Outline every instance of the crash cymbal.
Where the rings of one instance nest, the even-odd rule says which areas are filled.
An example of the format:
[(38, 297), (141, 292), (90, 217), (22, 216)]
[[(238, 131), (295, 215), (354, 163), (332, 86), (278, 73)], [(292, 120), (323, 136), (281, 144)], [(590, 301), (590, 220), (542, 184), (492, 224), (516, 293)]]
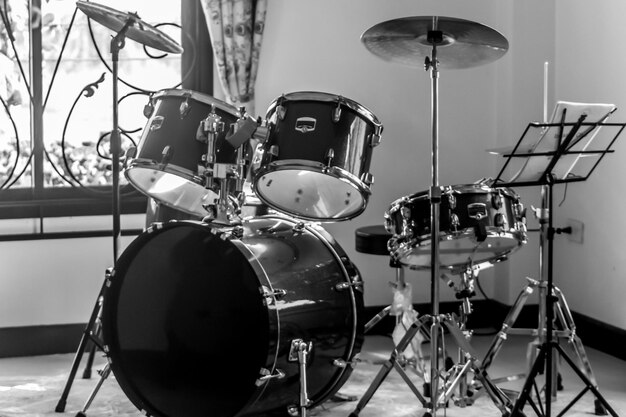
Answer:
[(132, 22), (125, 35), (125, 36), (143, 45), (166, 52), (178, 54), (183, 52), (182, 47), (170, 37), (156, 28), (142, 21), (137, 14), (121, 12), (106, 6), (90, 2), (80, 0), (75, 3), (77, 7), (90, 18), (111, 30), (119, 32), (131, 18)]
[(375, 25), (362, 34), (361, 40), (367, 49), (374, 54), (388, 61), (395, 62), (415, 67), (423, 67), (425, 58), (431, 56), (433, 44), (428, 38), (429, 31), (436, 30), (441, 31), (443, 36), (440, 42), (436, 43), (437, 56), (440, 68), (451, 69), (469, 68), (489, 63), (498, 59), (506, 53), (509, 45), (507, 39), (497, 31), (487, 26), (474, 22), (457, 18), (430, 16), (416, 16), (389, 20)]

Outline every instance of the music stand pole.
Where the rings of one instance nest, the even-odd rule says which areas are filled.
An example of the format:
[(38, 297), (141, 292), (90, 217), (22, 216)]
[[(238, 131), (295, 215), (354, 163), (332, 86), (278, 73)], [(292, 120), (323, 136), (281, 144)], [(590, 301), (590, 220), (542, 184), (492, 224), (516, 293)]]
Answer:
[[(540, 185), (542, 189), (542, 212), (539, 217), (542, 222), (542, 239), (545, 232), (547, 243), (547, 261), (544, 257), (542, 248), (540, 260), (541, 274), (546, 270), (547, 278), (544, 294), (545, 300), (545, 332), (543, 332), (543, 323), (539, 323), (538, 333), (542, 342), (522, 389), (510, 413), (511, 417), (524, 417), (523, 409), (526, 403), (530, 404), (538, 416), (551, 417), (553, 393), (555, 388), (554, 379), (556, 375), (553, 355), (557, 353), (572, 369), (586, 386), (565, 408), (559, 415), (562, 415), (589, 390), (595, 395), (597, 404), (602, 405), (613, 417), (618, 416), (599, 391), (595, 383), (579, 368), (555, 339), (554, 331), (555, 303), (560, 301), (554, 293), (553, 275), (554, 237), (556, 230), (553, 225), (553, 184), (571, 182), (575, 180), (586, 180), (606, 153), (612, 152), (611, 146), (624, 128), (623, 124), (618, 124), (621, 128), (604, 150), (594, 151), (579, 150), (574, 152), (571, 147), (592, 131), (591, 127), (576, 137), (587, 116), (582, 114), (575, 123), (565, 123), (566, 113), (564, 109), (560, 124), (537, 124), (529, 125), (511, 154), (507, 155), (507, 159), (494, 183), (498, 183), (512, 157), (521, 157), (530, 158), (536, 156), (549, 157), (548, 163), (540, 177), (535, 179), (506, 183), (520, 185)], [(531, 126), (536, 127), (559, 127), (559, 136), (556, 150), (548, 152), (535, 152), (516, 154), (517, 149)], [(567, 155), (579, 155), (586, 154), (600, 154), (598, 159), (585, 176), (577, 176), (558, 179), (553, 172), (562, 156)], [(541, 407), (542, 402), (535, 380), (540, 373), (545, 373), (545, 407)], [(565, 125), (573, 127), (563, 139)], [(537, 403), (533, 400), (531, 392), (534, 386), (537, 396)], [(598, 122), (590, 125), (594, 128), (606, 124)], [(542, 319), (542, 311), (539, 318)]]

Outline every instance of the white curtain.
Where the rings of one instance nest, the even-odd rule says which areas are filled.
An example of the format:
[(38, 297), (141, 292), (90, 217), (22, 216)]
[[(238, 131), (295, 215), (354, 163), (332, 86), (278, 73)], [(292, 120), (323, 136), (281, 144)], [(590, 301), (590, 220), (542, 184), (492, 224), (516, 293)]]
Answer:
[(260, 55), (267, 5), (267, 0), (201, 0), (211, 39), (217, 69), (221, 85), (228, 102), (238, 107), (245, 106), (247, 112), (254, 116), (254, 90)]

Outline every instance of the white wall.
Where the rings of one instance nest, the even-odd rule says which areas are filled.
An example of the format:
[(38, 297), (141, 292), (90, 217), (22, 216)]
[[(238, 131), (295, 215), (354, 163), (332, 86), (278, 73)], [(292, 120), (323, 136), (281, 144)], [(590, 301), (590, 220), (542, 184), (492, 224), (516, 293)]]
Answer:
[[(568, 189), (566, 202), (558, 210), (557, 217), (562, 220), (570, 218), (584, 222), (584, 239), (582, 244), (573, 243), (561, 238), (555, 248), (557, 283), (566, 295), (573, 309), (621, 328), (626, 328), (626, 307), (623, 298), (626, 288), (626, 259), (621, 231), (626, 228), (626, 219), (623, 214), (624, 198), (621, 190), (626, 169), (624, 162), (626, 155), (626, 137), (618, 137), (614, 154), (607, 156), (587, 182), (578, 184), (572, 184)], [(626, 55), (622, 52), (620, 39), (626, 38), (626, 28), (621, 19), (626, 13), (626, 4), (618, 0), (592, 2), (576, 1), (556, 1), (556, 61), (557, 65), (556, 94), (559, 99), (617, 104), (618, 110), (610, 121), (626, 122)]]
[[(394, 271), (388, 267), (388, 257), (357, 253), (354, 249), (354, 232), (360, 226), (383, 224), (383, 215), (393, 201), (400, 197), (429, 189), (430, 183), (431, 138), (430, 127), (431, 81), (429, 73), (422, 69), (386, 62), (368, 52), (359, 39), (362, 33), (379, 22), (400, 17), (438, 15), (469, 19), (502, 30), (498, 17), (502, 7), (498, 1), (459, 2), (455, 1), (396, 1), (392, 2), (368, 1), (270, 1), (257, 84), (256, 110), (260, 114), (275, 99), (283, 93), (313, 90), (342, 95), (358, 102), (372, 111), (384, 125), (383, 143), (374, 149), (371, 170), (375, 178), (368, 207), (362, 215), (352, 221), (330, 224), (326, 226), (361, 270), (366, 286), (366, 304), (371, 305), (385, 305), (391, 300), (388, 282), (394, 280)], [(440, 92), (440, 181), (442, 185), (471, 183), (483, 177), (496, 175), (494, 161), (484, 150), (495, 146), (496, 80), (502, 61), (481, 67), (464, 70), (441, 71), (439, 84)], [(430, 275), (428, 271), (408, 274), (408, 281), (415, 285), (414, 300), (421, 303), (430, 300)], [(485, 271), (482, 283), (489, 290), (493, 284), (492, 271)], [(452, 292), (442, 289), (443, 299), (453, 299)]]
[[(0, 257), (2, 269), (0, 276), (1, 287), (0, 294), (0, 327), (77, 323), (87, 322), (104, 279), (106, 269), (113, 265), (113, 237), (94, 238), (12, 241), (0, 242)], [(112, 221), (109, 215), (84, 218), (57, 218), (46, 222), (44, 230), (51, 232), (90, 230), (110, 230)], [(24, 220), (9, 224), (5, 221), (0, 222), (3, 233), (20, 234), (38, 230), (38, 224)], [(143, 228), (144, 216), (138, 215), (122, 217), (122, 228)], [(121, 252), (131, 240), (131, 237), (122, 237), (119, 243)]]
[[(528, 123), (542, 118), (543, 62), (550, 61), (550, 108), (556, 99), (613, 102), (622, 108), (626, 97), (622, 75), (626, 66), (626, 55), (619, 53), (618, 40), (625, 37), (623, 26), (618, 20), (626, 7), (617, 0), (601, 2), (528, 0), (523, 2), (510, 0), (398, 0), (383, 2), (379, 0), (274, 0), (270, 1), (257, 84), (256, 113), (262, 116), (269, 104), (283, 93), (307, 90), (341, 94), (370, 109), (384, 125), (383, 143), (374, 150), (371, 170), (375, 180), (367, 210), (356, 219), (326, 226), (360, 269), (366, 282), (366, 305), (386, 305), (391, 300), (387, 282), (395, 279), (386, 257), (357, 253), (354, 249), (354, 231), (361, 226), (382, 224), (384, 213), (396, 198), (429, 189), (430, 181), (430, 75), (423, 70), (386, 62), (368, 52), (360, 41), (360, 34), (379, 22), (400, 17), (440, 15), (477, 21), (499, 31), (511, 42), (509, 52), (497, 62), (476, 68), (440, 72), (440, 184), (445, 185), (465, 184), (497, 174), (499, 161), (484, 151), (491, 147), (514, 144)], [(616, 154), (604, 163), (588, 183), (571, 185), (566, 203), (556, 211), (557, 220), (569, 217), (585, 222), (585, 242), (580, 246), (558, 236), (555, 242), (555, 281), (564, 291), (573, 310), (626, 329), (626, 305), (622, 302), (625, 286), (621, 236), (626, 220), (620, 217), (621, 199), (617, 181), (624, 173), (619, 160), (625, 150), (618, 144)], [(110, 265), (110, 240), (104, 238), (67, 241), (2, 242), (0, 248), (4, 276), (0, 296), (0, 326), (85, 322), (89, 315), (105, 269)], [(490, 297), (509, 304), (525, 284), (524, 276), (538, 277), (537, 233), (529, 233), (529, 243), (503, 263), (481, 274), (481, 282)], [(429, 272), (409, 273), (407, 278), (415, 287), (414, 302), (427, 302), (430, 298)], [(525, 206), (540, 205), (537, 189), (517, 189)], [(442, 300), (453, 300), (453, 294), (443, 286)], [(537, 227), (529, 210), (530, 227)], [(626, 118), (617, 113), (614, 121), (622, 121)]]

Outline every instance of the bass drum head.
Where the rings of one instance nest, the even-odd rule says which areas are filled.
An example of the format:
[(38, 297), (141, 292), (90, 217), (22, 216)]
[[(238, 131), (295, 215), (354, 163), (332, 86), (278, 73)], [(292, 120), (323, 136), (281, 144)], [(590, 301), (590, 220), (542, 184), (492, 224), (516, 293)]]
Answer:
[(270, 318), (260, 291), (257, 274), (244, 255), (232, 244), (211, 233), (205, 224), (190, 222), (174, 222), (140, 235), (119, 258), (103, 303), (103, 335), (114, 374), (124, 392), (137, 407), (150, 415), (168, 417), (233, 416), (243, 409), (259, 389), (255, 384), (268, 355), (270, 334)]

